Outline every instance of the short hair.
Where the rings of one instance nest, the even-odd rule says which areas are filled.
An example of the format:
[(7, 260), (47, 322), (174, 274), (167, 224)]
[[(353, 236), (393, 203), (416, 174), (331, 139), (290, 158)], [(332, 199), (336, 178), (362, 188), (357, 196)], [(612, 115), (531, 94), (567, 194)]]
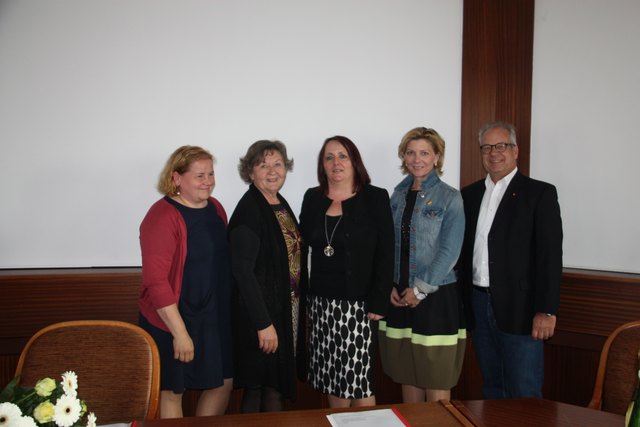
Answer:
[(178, 194), (178, 189), (173, 180), (173, 173), (183, 174), (188, 171), (192, 163), (201, 160), (208, 160), (215, 161), (214, 157), (206, 150), (200, 147), (196, 146), (185, 145), (180, 147), (173, 152), (167, 161), (160, 175), (157, 188), (160, 193), (169, 196), (174, 196)]
[(293, 168), (293, 159), (288, 159), (286, 147), (281, 141), (275, 140), (260, 140), (255, 142), (249, 147), (245, 156), (241, 157), (238, 166), (238, 171), (242, 180), (247, 184), (251, 184), (252, 182), (250, 175), (252, 174), (253, 168), (263, 162), (266, 155), (275, 151), (279, 153), (283, 158), (285, 169), (290, 172)]
[(417, 127), (407, 132), (403, 137), (398, 148), (398, 156), (402, 161), (400, 168), (403, 174), (408, 174), (409, 172), (404, 161), (404, 157), (408, 145), (411, 141), (423, 139), (427, 141), (431, 146), (435, 154), (440, 156), (439, 160), (434, 167), (437, 175), (440, 176), (443, 174), (443, 169), (445, 154), (445, 141), (434, 129), (422, 127)]
[(488, 131), (495, 128), (505, 129), (509, 134), (509, 143), (513, 144), (514, 146), (517, 145), (516, 136), (516, 131), (515, 127), (511, 124), (503, 121), (494, 121), (486, 124), (481, 128), (478, 134), (478, 139), (479, 145), (482, 145), (483, 138)]
[(355, 144), (347, 137), (336, 135), (325, 140), (319, 153), (317, 167), (317, 175), (322, 193), (326, 195), (328, 192), (328, 181), (326, 173), (324, 169), (324, 154), (327, 144), (332, 141), (335, 141), (341, 144), (346, 150), (353, 167), (354, 175), (353, 191), (357, 193), (366, 185), (372, 182), (362, 160), (360, 153)]

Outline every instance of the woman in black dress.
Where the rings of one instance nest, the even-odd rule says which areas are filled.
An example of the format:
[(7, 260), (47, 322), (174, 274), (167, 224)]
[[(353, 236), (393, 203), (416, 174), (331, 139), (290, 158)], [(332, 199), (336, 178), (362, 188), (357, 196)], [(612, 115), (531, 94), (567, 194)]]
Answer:
[(236, 285), (233, 295), (233, 326), (235, 365), (235, 386), (244, 387), (241, 412), (278, 411), (283, 409), (284, 398), (295, 399), (296, 391), (296, 366), (303, 368), (304, 364), (296, 364), (296, 356), (301, 357), (304, 353), (304, 346), (297, 343), (305, 329), (299, 326), (299, 319), (304, 319), (303, 295), (306, 282), (306, 273), (302, 274), (301, 266), (307, 258), (296, 218), (287, 202), (279, 193), (285, 181), (287, 173), (292, 169), (293, 161), (287, 158), (286, 148), (281, 142), (262, 140), (251, 145), (239, 165), (240, 177), (251, 186), (238, 203), (230, 220), (229, 231), (232, 254), (232, 270)]
[(231, 279), (228, 243), (226, 237), (226, 214), (222, 206), (211, 194), (215, 184), (212, 155), (201, 147), (184, 146), (177, 149), (168, 160), (159, 180), (158, 189), (164, 196), (151, 207), (140, 226), (140, 238), (142, 254), (142, 282), (139, 301), (140, 325), (152, 335), (159, 349), (161, 360), (161, 386), (160, 417), (165, 418), (182, 418), (182, 397), (185, 389), (203, 390), (196, 411), (197, 416), (225, 414), (232, 385), (231, 334), (229, 324), (230, 290)]

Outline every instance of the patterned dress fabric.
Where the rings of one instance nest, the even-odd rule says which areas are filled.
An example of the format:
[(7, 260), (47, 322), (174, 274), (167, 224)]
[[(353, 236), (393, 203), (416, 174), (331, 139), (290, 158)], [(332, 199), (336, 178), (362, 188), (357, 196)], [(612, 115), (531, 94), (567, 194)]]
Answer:
[[(291, 298), (292, 322), (293, 336), (297, 338), (299, 322), (299, 316), (300, 280), (301, 276), (300, 261), (302, 242), (302, 238), (298, 228), (286, 209), (281, 205), (274, 205), (274, 213), (277, 219), (283, 234), (287, 248), (291, 291)], [(297, 340), (293, 340), (295, 355), (297, 348)]]
[(312, 386), (317, 390), (343, 398), (350, 399), (360, 399), (372, 395), (373, 373), (369, 349), (373, 346), (374, 337), (362, 302), (351, 302), (314, 296), (311, 299), (310, 311), (311, 315), (311, 372), (310, 378)]

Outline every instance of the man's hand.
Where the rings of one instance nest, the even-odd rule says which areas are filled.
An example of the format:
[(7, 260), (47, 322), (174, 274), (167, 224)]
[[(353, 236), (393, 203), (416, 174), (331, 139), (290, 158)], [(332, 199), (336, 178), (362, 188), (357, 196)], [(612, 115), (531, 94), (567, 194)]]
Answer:
[(549, 316), (544, 313), (537, 313), (534, 317), (531, 335), (534, 340), (545, 340), (551, 338), (554, 334), (555, 327), (556, 323), (556, 316), (554, 315)]

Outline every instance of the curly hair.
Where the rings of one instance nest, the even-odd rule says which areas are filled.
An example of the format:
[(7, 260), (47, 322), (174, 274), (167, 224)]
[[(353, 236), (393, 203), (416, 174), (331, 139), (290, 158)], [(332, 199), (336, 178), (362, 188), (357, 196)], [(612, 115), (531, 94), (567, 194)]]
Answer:
[(275, 140), (258, 140), (249, 147), (245, 156), (241, 157), (238, 166), (238, 170), (241, 178), (245, 183), (250, 184), (252, 183), (250, 176), (254, 167), (263, 162), (266, 155), (276, 151), (282, 156), (287, 172), (292, 170), (294, 161), (288, 158), (286, 147), (281, 141)]

